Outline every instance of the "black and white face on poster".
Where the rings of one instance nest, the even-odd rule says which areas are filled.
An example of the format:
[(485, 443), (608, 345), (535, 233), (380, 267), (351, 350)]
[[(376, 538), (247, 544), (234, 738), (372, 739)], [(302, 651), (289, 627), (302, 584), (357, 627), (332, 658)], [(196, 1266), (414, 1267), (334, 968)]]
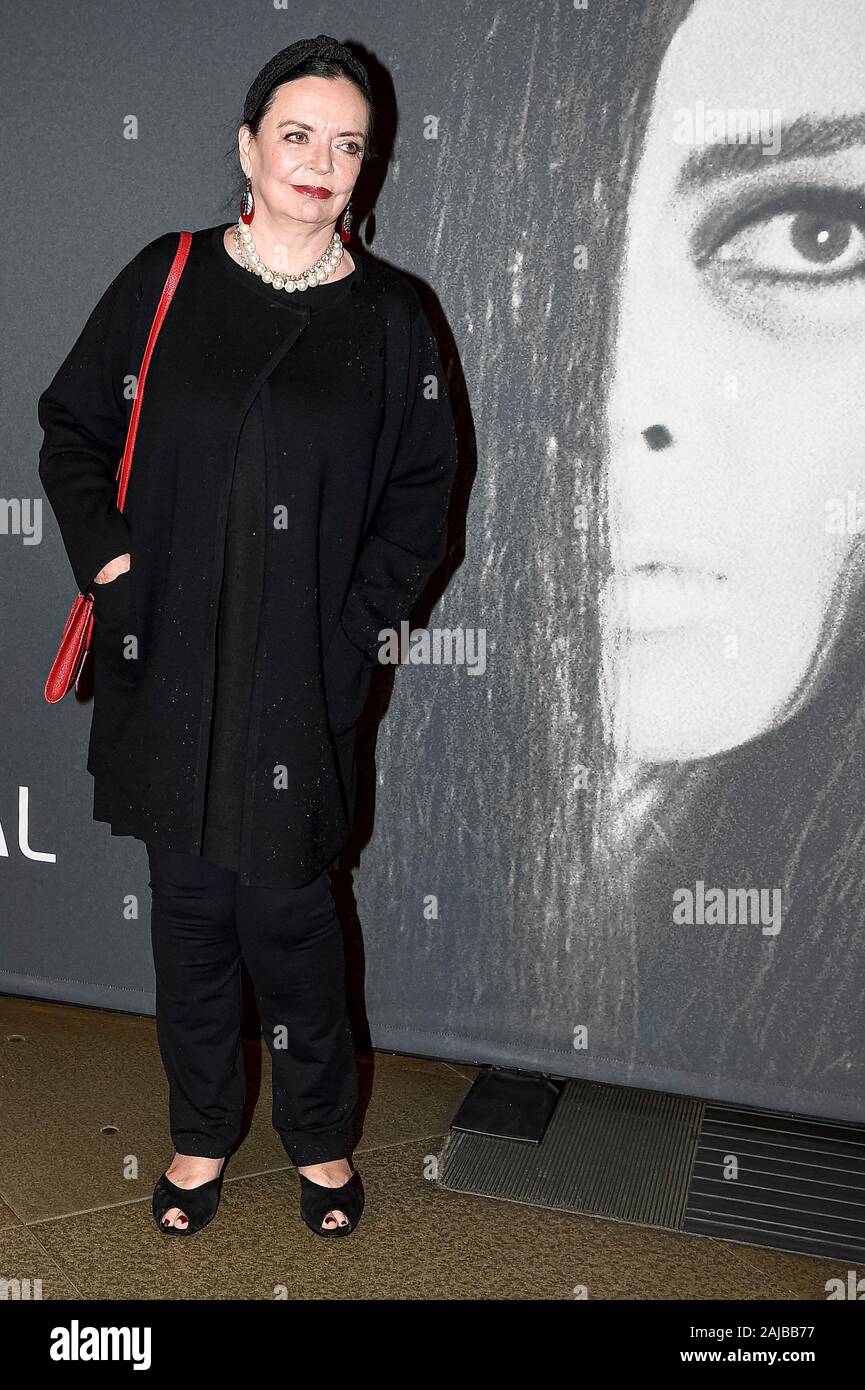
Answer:
[[(865, 1117), (865, 728), (865, 552), (865, 7), (855, 0), (658, 0), (543, 7), (520, 19), (507, 8), (482, 39), (492, 78), (459, 97), (461, 118), (488, 123), (481, 168), (490, 238), (470, 262), (454, 257), (452, 301), (466, 304), (463, 355), (479, 440), (478, 469), (468, 510), (466, 558), (430, 622), (450, 628), (466, 613), (487, 633), (485, 673), (429, 673), (433, 714), (420, 739), (407, 700), (390, 711), (401, 741), (417, 748), (424, 776), (424, 842), (401, 848), (396, 826), (379, 850), (398, 877), (401, 926), (385, 934), (388, 952), (404, 948), (423, 975), (409, 1010), (427, 1044), (436, 1036), (463, 1057), (467, 1039), (486, 1060), (848, 1118)], [(459, 237), (470, 220), (457, 194), (442, 209)], [(421, 885), (434, 908), (410, 926)], [(398, 966), (387, 1007), (408, 981)]]

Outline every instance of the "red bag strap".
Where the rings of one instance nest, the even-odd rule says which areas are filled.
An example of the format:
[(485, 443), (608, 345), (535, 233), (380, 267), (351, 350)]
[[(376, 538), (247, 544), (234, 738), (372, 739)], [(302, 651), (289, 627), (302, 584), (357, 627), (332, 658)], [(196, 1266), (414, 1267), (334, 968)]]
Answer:
[(117, 471), (118, 488), (116, 504), (118, 510), (123, 510), (128, 483), (147, 373), (150, 361), (159, 332), (183, 271), (190, 250), (192, 235), (189, 231), (180, 231), (179, 243), (164, 285), (147, 341), (137, 382), (136, 392), (128, 428), (125, 446)]

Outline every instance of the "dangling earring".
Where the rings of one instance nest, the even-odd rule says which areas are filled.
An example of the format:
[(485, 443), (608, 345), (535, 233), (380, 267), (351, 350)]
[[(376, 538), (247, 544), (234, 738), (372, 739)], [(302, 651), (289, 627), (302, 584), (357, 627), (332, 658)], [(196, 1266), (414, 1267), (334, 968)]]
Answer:
[(340, 235), (341, 239), (344, 244), (349, 242), (351, 233), (352, 218), (351, 211), (351, 203), (349, 202), (344, 211), (342, 219), (342, 224), (340, 228)]
[(248, 225), (252, 222), (254, 215), (254, 200), (252, 189), (251, 178), (246, 175), (246, 182), (247, 186), (241, 199), (240, 218), (244, 224)]

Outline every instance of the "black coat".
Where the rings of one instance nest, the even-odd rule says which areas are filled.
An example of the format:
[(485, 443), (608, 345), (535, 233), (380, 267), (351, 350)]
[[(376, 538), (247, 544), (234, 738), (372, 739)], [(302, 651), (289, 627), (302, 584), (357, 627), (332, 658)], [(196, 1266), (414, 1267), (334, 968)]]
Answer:
[[(118, 833), (193, 853), (200, 852), (214, 675), (214, 651), (229, 491), (238, 435), (248, 407), (260, 392), (267, 456), (266, 579), (251, 712), (240, 882), (257, 885), (300, 885), (329, 864), (345, 842), (353, 807), (355, 729), (377, 658), (380, 629), (399, 628), (445, 554), (447, 507), (457, 456), (448, 390), (430, 326), (408, 279), (352, 247), (359, 273), (349, 292), (318, 308), (265, 284), (232, 261), (221, 242), (224, 225), (194, 232), (189, 257), (149, 367), (125, 510), (115, 509), (115, 480), (146, 337), (178, 238), (170, 232), (147, 244), (112, 281), (37, 406), (44, 437), (38, 469), (80, 591), (95, 591), (104, 618), (94, 626), (94, 703), (87, 766), (94, 778), (94, 815)], [(109, 600), (91, 581), (105, 563), (127, 551), (132, 555), (129, 581)]]

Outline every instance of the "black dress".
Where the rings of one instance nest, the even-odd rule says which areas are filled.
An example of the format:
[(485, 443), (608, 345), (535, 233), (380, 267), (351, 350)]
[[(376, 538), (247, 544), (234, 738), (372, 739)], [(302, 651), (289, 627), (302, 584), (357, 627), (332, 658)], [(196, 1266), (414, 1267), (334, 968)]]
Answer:
[(216, 671), (201, 858), (225, 868), (237, 871), (242, 821), (243, 789), (253, 670), (264, 578), (265, 456), (260, 397), (256, 397), (246, 417), (238, 441), (230, 498), (223, 581), (220, 595), (216, 650)]
[[(266, 458), (260, 394), (251, 405), (239, 435), (230, 495), (223, 581), (220, 593), (216, 651), (216, 669), (201, 857), (228, 870), (238, 871), (242, 825), (242, 813), (254, 663), (263, 593), (265, 556)], [(345, 290), (356, 272), (302, 292), (311, 302), (326, 302), (339, 285)]]

